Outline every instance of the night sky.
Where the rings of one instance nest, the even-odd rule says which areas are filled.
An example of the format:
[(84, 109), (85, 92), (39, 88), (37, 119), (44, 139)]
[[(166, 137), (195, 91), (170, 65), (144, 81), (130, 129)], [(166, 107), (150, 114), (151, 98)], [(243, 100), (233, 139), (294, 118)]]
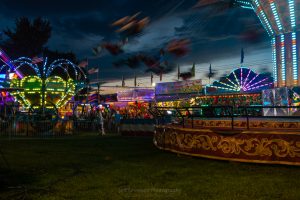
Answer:
[[(191, 0), (157, 0), (153, 1), (129, 0), (112, 0), (108, 1), (94, 0), (77, 1), (57, 0), (45, 0), (41, 1), (33, 0), (1, 0), (0, 7), (0, 29), (13, 28), (15, 17), (26, 16), (32, 19), (39, 16), (49, 19), (53, 29), (51, 38), (47, 46), (53, 50), (72, 51), (81, 59), (89, 57), (89, 67), (100, 67), (100, 80), (111, 81), (118, 81), (111, 84), (119, 86), (122, 75), (127, 79), (126, 85), (133, 85), (133, 81), (129, 80), (136, 72), (140, 86), (150, 86), (150, 74), (145, 72), (145, 65), (134, 70), (127, 67), (116, 68), (111, 64), (117, 60), (139, 52), (155, 55), (159, 54), (159, 49), (165, 46), (167, 42), (175, 38), (182, 38), (191, 40), (190, 51), (186, 56), (180, 58), (168, 57), (171, 62), (181, 65), (181, 72), (191, 67), (192, 63), (196, 63), (196, 78), (201, 78), (206, 82), (206, 73), (211, 62), (212, 68), (218, 72), (216, 78), (229, 72), (239, 65), (241, 48), (244, 48), (245, 56), (244, 65), (260, 71), (266, 70), (271, 71), (271, 49), (269, 39), (254, 11), (240, 8), (223, 9), (217, 6), (212, 6), (200, 8), (193, 8), (197, 1)], [(106, 52), (97, 57), (94, 56), (91, 49), (103, 41), (117, 42), (121, 37), (110, 24), (116, 20), (127, 15), (132, 15), (141, 11), (141, 17), (150, 16), (150, 23), (139, 36), (130, 38), (128, 44), (124, 47), (125, 53), (119, 56), (113, 56)], [(173, 72), (163, 75), (163, 81), (172, 81), (177, 78), (175, 67)], [(155, 75), (155, 82), (160, 78)]]

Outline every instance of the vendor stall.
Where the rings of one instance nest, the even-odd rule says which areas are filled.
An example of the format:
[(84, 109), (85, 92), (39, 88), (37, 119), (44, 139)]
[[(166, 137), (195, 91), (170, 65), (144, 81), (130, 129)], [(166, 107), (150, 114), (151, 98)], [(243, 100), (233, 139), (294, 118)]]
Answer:
[(112, 108), (113, 108), (121, 113), (120, 114), (124, 116), (124, 118), (149, 118), (148, 108), (154, 99), (154, 91), (153, 89), (143, 88), (138, 88), (140, 89), (135, 89), (127, 90), (120, 92), (117, 93), (117, 96), (118, 102), (114, 102), (110, 104)]
[(117, 95), (118, 102), (114, 102), (110, 103), (110, 107), (118, 112), (122, 116), (122, 120), (120, 126), (120, 131), (122, 135), (140, 136), (149, 135), (153, 135), (154, 131), (154, 127), (155, 121), (151, 117), (148, 111), (150, 105), (154, 98), (154, 90), (146, 88), (140, 89), (134, 89), (118, 92)]
[(174, 82), (158, 83), (155, 88), (155, 95), (156, 105), (159, 107), (180, 107), (189, 106), (189, 99), (195, 96), (198, 96), (203, 94), (202, 87), (202, 82), (199, 78), (199, 80), (191, 80)]

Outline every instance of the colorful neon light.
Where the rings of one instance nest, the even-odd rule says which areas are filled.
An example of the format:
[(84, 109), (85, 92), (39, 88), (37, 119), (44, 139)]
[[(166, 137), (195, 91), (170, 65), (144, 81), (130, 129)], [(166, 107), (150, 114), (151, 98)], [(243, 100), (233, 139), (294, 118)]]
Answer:
[(292, 59), (293, 63), (292, 61), (293, 65), (293, 79), (296, 80), (298, 79), (298, 73), (297, 58), (296, 43), (297, 42), (296, 39), (296, 34), (294, 31), (292, 34)]
[(0, 60), (8, 66), (10, 67), (8, 68), (10, 68), (12, 72), (14, 72), (21, 78), (23, 78), (22, 72), (21, 74), (12, 63), (10, 59), (2, 49), (0, 47)]
[(277, 56), (276, 53), (276, 43), (275, 39), (276, 40), (274, 36), (271, 41), (272, 51), (273, 68), (273, 73), (274, 81), (277, 82), (277, 66), (276, 59), (277, 61), (276, 56)]
[(75, 95), (75, 82), (71, 79), (64, 81), (61, 77), (55, 76), (50, 77), (45, 80), (45, 97), (43, 103), (43, 80), (37, 76), (26, 76), (21, 80), (13, 79), (11, 83), (12, 87), (18, 87), (23, 89), (23, 91), (15, 91), (11, 93), (20, 101), (20, 103), (22, 104), (27, 108), (33, 107), (38, 108), (44, 105), (48, 106), (54, 105), (58, 108), (64, 105), (71, 97)]
[(273, 82), (270, 78), (260, 74), (257, 74), (248, 68), (243, 67), (235, 70), (230, 74), (224, 78), (219, 81), (215, 81), (210, 87), (214, 87), (218, 89), (237, 92), (246, 92), (268, 87), (272, 86)]
[[(86, 76), (79, 67), (75, 65), (71, 62), (69, 60), (61, 59), (55, 61), (47, 68), (47, 58), (44, 59), (43, 65), (39, 69), (39, 65), (33, 64), (31, 58), (22, 57), (10, 62), (15, 64), (15, 69), (17, 70), (23, 66), (30, 67), (35, 71), (35, 75), (26, 76), (20, 80), (16, 77), (11, 80), (10, 87), (17, 88), (22, 88), (23, 90), (11, 92), (26, 108), (34, 107), (32, 108), (39, 108), (43, 106), (49, 108), (55, 106), (58, 108), (62, 106), (75, 95), (76, 86), (74, 80), (70, 78), (69, 69), (73, 69), (74, 74), (76, 79), (78, 77), (78, 73), (81, 73), (85, 78)], [(68, 75), (66, 82), (63, 78), (54, 75), (58, 72), (53, 72), (57, 68), (62, 68), (64, 72)], [(7, 65), (3, 65), (0, 71), (6, 66)], [(82, 88), (82, 86), (77, 86), (78, 88)]]
[(270, 24), (261, 6), (258, 1), (259, 0), (254, 0), (254, 1), (256, 8), (257, 15), (262, 24), (265, 28), (267, 31), (269, 35), (269, 36), (274, 34), (274, 33)]
[(285, 46), (284, 35), (282, 35), (280, 36), (281, 52), (281, 61), (282, 67), (281, 65), (282, 71), (282, 80), (285, 81), (286, 79), (286, 73), (285, 58)]
[[(299, 63), (299, 51), (300, 47), (297, 47), (298, 45), (299, 22), (297, 21), (300, 16), (299, 10), (298, 8), (300, 0), (243, 0), (251, 3), (253, 8), (254, 9), (262, 24), (272, 38), (271, 37), (272, 51), (273, 70), (274, 80), (278, 87), (287, 86), (291, 86), (300, 85), (300, 83), (298, 79), (299, 75)], [(292, 69), (288, 69), (286, 68), (292, 64)], [(235, 0), (237, 5), (241, 0)], [(292, 73), (287, 73), (287, 69), (290, 72)], [(240, 6), (244, 4), (241, 2)]]

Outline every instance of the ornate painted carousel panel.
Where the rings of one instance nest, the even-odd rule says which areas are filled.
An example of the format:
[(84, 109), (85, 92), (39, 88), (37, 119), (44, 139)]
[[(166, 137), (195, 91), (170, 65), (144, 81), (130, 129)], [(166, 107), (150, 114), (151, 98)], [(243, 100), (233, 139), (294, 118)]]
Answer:
[(243, 162), (249, 162), (262, 163), (277, 164), (300, 165), (300, 132), (290, 132), (272, 131), (268, 132), (264, 131), (248, 131), (238, 132), (234, 135), (224, 135), (209, 129), (196, 129), (180, 128), (164, 126), (159, 127), (156, 127), (156, 131), (154, 137), (154, 143), (158, 148), (182, 154), (201, 157), (224, 160), (229, 160)]

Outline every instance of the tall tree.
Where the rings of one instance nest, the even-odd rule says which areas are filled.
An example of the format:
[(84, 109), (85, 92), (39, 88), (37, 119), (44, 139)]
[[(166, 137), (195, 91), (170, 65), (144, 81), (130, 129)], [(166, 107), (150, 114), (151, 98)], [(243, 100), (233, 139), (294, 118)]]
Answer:
[(16, 58), (22, 56), (33, 57), (43, 53), (43, 51), (51, 35), (52, 28), (49, 21), (45, 19), (39, 18), (41, 17), (35, 19), (31, 22), (27, 17), (22, 17), (15, 20), (15, 29), (8, 29), (4, 30), (4, 34), (9, 38), (4, 42), (3, 47), (12, 58)]

